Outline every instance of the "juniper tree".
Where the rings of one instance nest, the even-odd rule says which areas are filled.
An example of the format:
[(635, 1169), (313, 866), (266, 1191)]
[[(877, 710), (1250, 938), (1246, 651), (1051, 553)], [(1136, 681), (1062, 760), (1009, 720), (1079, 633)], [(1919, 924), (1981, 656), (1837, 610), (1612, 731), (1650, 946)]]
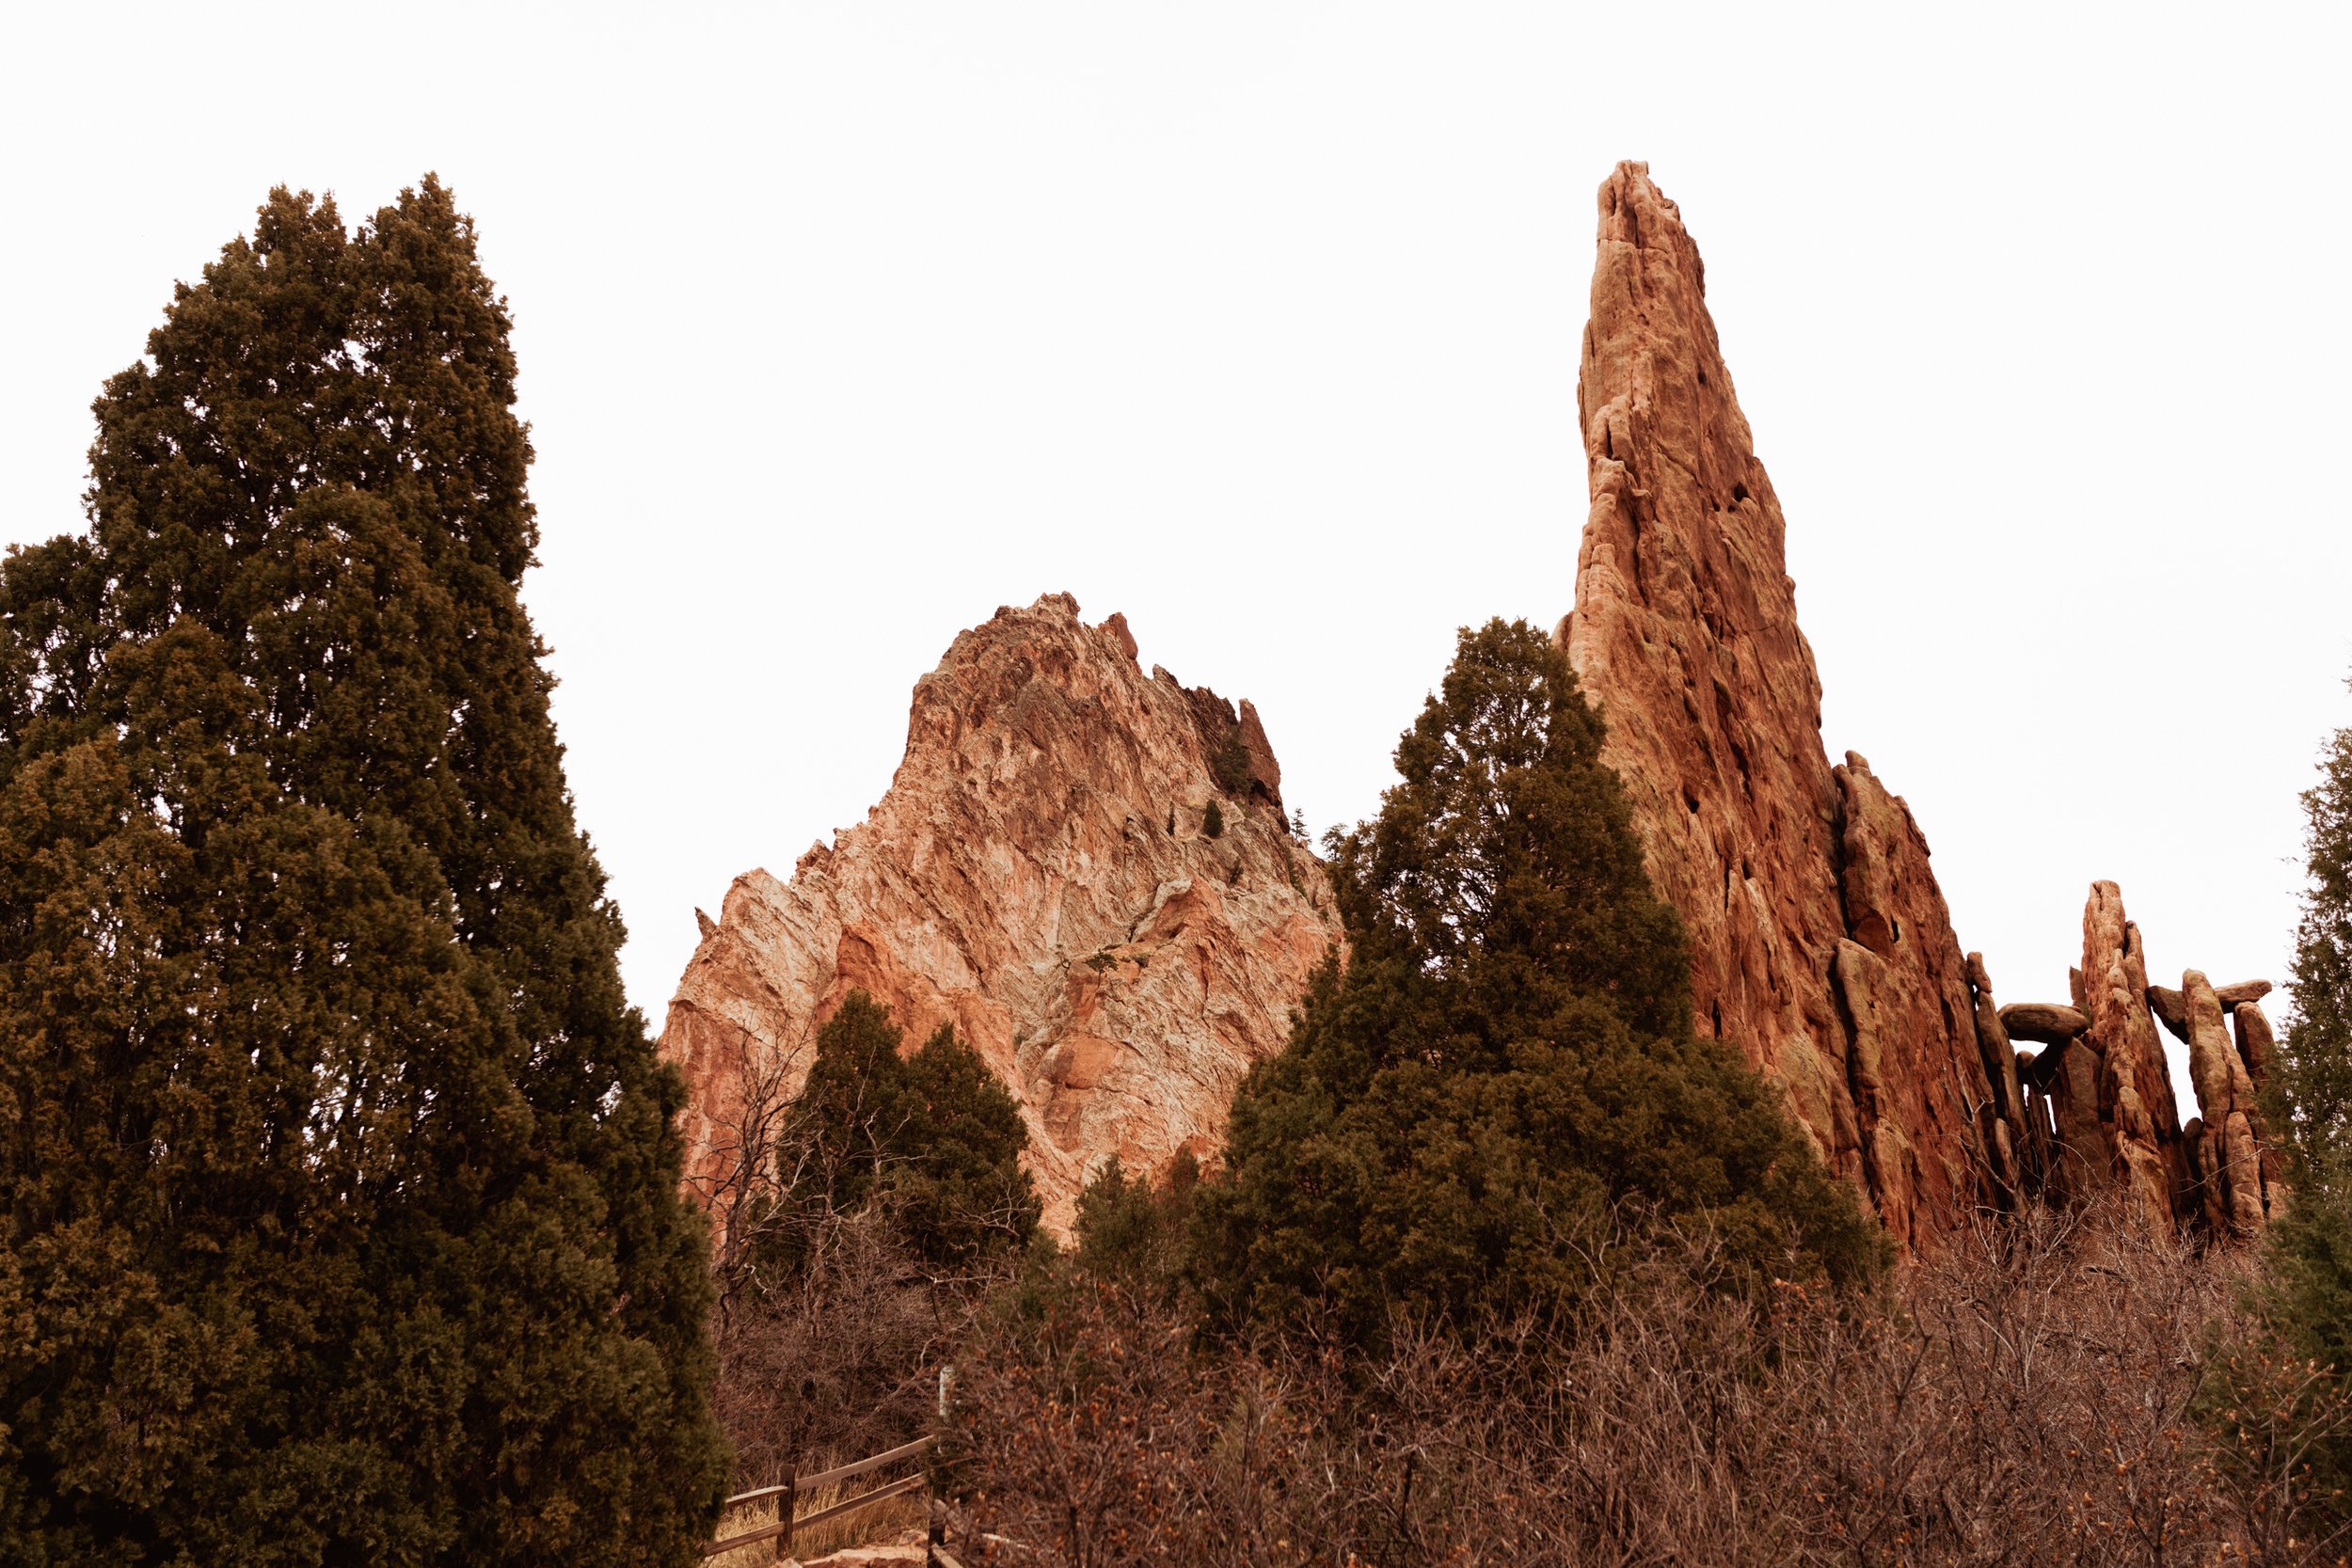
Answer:
[(1400, 775), (1375, 819), (1331, 840), (1333, 877), (1350, 952), (1317, 974), (1284, 1051), (1251, 1070), (1232, 1110), (1226, 1174), (1197, 1199), (1194, 1266), (1214, 1316), (1230, 1325), (1320, 1303), (1358, 1338), (1376, 1338), (1391, 1306), (1454, 1315), (1571, 1305), (1625, 1227), (1706, 1227), (1719, 1236), (1737, 1284), (1778, 1276), (1857, 1278), (1875, 1268), (1883, 1243), (1783, 1115), (1764, 1084), (1720, 1042), (1693, 1037), (1679, 920), (1648, 886), (1617, 781), (1598, 758), (1604, 729), (1548, 637), (1519, 622), (1463, 632), (1453, 665), (1394, 755)]
[(176, 293), (142, 360), (111, 379), (97, 403), (87, 532), (12, 554), (0, 575), (0, 1559), (16, 1563), (660, 1563), (688, 1561), (726, 1482), (724, 1446), (707, 1416), (707, 1242), (678, 1193), (677, 1085), (622, 994), (615, 959), (623, 930), (566, 791), (541, 647), (516, 594), (537, 541), (505, 307), (479, 268), (471, 223), (430, 177), (348, 235), (332, 202), (276, 190), (253, 228)]
[[(2339, 1528), (2352, 1520), (2352, 728), (2336, 732), (2322, 755), (2319, 783), (2304, 795), (2308, 881), (2289, 979), (2294, 1015), (2280, 1043), (2279, 1076), (2267, 1087), (2269, 1126), (2282, 1130), (2291, 1184), (2285, 1214), (2268, 1228), (2256, 1300), (2262, 1330), (2254, 1354), (2231, 1357), (2230, 1395), (2242, 1397), (2253, 1373), (2283, 1366), (2307, 1369), (2291, 1398), (2263, 1403), (2237, 1397), (2238, 1406), (2272, 1409), (2286, 1430), (2271, 1433), (2300, 1450), (2310, 1469), (2297, 1480), (2312, 1509)], [(2263, 1425), (2233, 1408), (2222, 1422), (2226, 1434)]]
[(2304, 795), (2308, 881), (2289, 982), (2295, 1016), (2281, 1041), (2280, 1087), (2284, 1114), (2270, 1120), (2284, 1129), (2304, 1182), (2336, 1180), (2352, 1156), (2352, 729), (2334, 734), (2321, 759), (2320, 782)]
[(912, 1054), (901, 1054), (902, 1032), (866, 992), (854, 990), (819, 1032), (809, 1074), (779, 1140), (778, 1162), (786, 1222), (778, 1230), (786, 1259), (807, 1221), (842, 1213), (878, 1199), (916, 1258), (951, 1266), (1024, 1245), (1034, 1232), (1041, 1211), (1031, 1179), (1019, 1163), (1028, 1138), (1015, 1101), (975, 1051), (944, 1023)]

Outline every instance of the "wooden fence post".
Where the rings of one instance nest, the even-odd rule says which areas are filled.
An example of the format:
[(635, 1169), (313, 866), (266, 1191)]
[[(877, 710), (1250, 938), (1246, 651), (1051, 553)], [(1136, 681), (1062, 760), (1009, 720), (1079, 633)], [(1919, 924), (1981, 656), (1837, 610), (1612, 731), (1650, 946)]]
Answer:
[(781, 1563), (791, 1558), (794, 1542), (794, 1517), (797, 1511), (797, 1459), (787, 1466), (782, 1491), (778, 1498), (778, 1516), (782, 1528), (779, 1538), (777, 1561)]

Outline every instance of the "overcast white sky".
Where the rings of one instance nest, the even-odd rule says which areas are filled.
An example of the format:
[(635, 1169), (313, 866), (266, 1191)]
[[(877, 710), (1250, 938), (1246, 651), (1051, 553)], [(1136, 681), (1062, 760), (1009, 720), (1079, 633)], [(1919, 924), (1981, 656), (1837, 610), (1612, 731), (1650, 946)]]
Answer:
[(1500, 613), (1550, 623), (1568, 606), (1586, 488), (1574, 404), (1598, 183), (1618, 158), (1645, 158), (1700, 241), (1725, 353), (1787, 513), (1801, 611), (1823, 673), (1828, 747), (1862, 751), (1924, 825), (1964, 944), (1983, 948), (2005, 1000), (2063, 999), (2088, 881), (2118, 879), (2160, 976), (2283, 977), (2299, 881), (2297, 797), (2326, 733), (2352, 721), (2346, 454), (2346, 9), (2341, 6), (1581, 7), (1563, 5), (864, 4), (754, 7), (10, 7), (0, 24), (0, 131), (8, 189), (0, 285), (0, 539), (78, 529), (91, 397), (275, 182), (335, 192), (354, 220), (431, 168), (452, 182), (514, 308), (546, 543), (526, 596), (554, 656), (572, 784), (632, 930), (625, 972), (655, 1024), (694, 941), (693, 907), (864, 815), (898, 761), (912, 682), (996, 605), (1068, 589), (1091, 618), (1124, 610), (1150, 662), (1261, 705), (1295, 800), (1317, 827), (1366, 815), (1458, 625)]

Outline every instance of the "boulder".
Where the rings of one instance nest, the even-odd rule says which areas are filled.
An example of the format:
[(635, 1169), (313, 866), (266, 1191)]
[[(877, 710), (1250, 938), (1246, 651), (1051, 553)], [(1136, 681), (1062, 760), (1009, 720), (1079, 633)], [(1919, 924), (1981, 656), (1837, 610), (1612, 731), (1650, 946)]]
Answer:
[[(2170, 1034), (2185, 1043), (2190, 1043), (2185, 1006), (2181, 991), (2152, 985), (2147, 991), (2148, 1006)], [(2214, 988), (2216, 998), (2225, 1014), (2242, 1004), (2257, 1003), (2274, 989), (2267, 980), (2254, 980)]]
[(2090, 1022), (2083, 1013), (2074, 1007), (2052, 1004), (2010, 1004), (2000, 1008), (2000, 1020), (2010, 1037), (2047, 1045), (2060, 1045), (2085, 1033)]
[(2232, 1014), (2238, 1053), (2256, 1091), (2265, 1089), (2275, 1067), (2277, 1047), (2273, 1031), (2256, 1001), (2251, 999), (2231, 1004), (2225, 991), (2217, 990), (2217, 1002)]

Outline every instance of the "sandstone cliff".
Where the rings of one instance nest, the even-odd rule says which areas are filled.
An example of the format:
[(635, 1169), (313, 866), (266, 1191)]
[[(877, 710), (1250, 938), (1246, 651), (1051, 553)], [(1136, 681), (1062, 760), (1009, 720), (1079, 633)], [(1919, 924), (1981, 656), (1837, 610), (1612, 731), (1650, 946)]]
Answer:
[(738, 879), (691, 961), (670, 1007), (660, 1047), (688, 1078), (689, 1180), (707, 1188), (735, 1163), (745, 1086), (797, 1092), (821, 1025), (851, 990), (864, 988), (894, 1014), (911, 1049), (942, 1022), (952, 1022), (1014, 1092), (1031, 1132), (1031, 1164), (1052, 1227), (1064, 1228), (1086, 1175), (1113, 1154), (1131, 1171), (1158, 1172), (1180, 1148), (1212, 1149), (1242, 1073), (1286, 1039), (1289, 1012), (1340, 931), (1323, 868), (1284, 825), (1276, 760), (1255, 710), (1141, 668), (1121, 616), (1088, 627), (1069, 595), (1052, 594), (961, 634), (914, 692), (905, 755), (889, 790), (863, 824), (803, 854), (788, 882), (757, 869)]
[(1637, 164), (1622, 164), (1601, 187), (1598, 247), (1579, 387), (1591, 495), (1571, 612), (1560, 628), (1572, 665), (1610, 724), (1606, 757), (1624, 778), (1654, 882), (1683, 915), (1692, 945), (1694, 1009), (1700, 1029), (1733, 1042), (1779, 1084), (1833, 1167), (1863, 1186), (1897, 1240), (1909, 1244), (1947, 1227), (1978, 1200), (2013, 1201), (2008, 1176), (2025, 1129), (1983, 1130), (2004, 1119), (1977, 1023), (1975, 994), (1917, 825), (1855, 753), (1833, 768), (1821, 742), (1817, 667), (1797, 621), (1781, 512), (1736, 399), (1705, 301), (1702, 261), (1675, 208)]

